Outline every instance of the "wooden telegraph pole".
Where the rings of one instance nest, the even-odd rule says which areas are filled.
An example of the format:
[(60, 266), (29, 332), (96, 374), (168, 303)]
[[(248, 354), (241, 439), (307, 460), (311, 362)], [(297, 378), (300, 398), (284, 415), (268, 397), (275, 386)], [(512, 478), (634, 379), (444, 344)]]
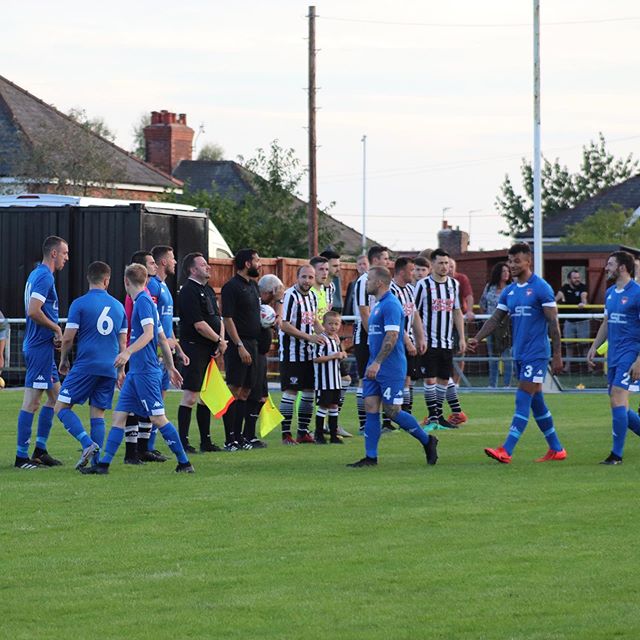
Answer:
[(310, 258), (318, 254), (318, 219), (317, 196), (316, 119), (316, 92), (315, 69), (316, 52), (315, 41), (315, 6), (309, 6), (308, 71), (309, 78), (308, 85), (308, 144), (309, 186), (308, 219), (308, 252)]

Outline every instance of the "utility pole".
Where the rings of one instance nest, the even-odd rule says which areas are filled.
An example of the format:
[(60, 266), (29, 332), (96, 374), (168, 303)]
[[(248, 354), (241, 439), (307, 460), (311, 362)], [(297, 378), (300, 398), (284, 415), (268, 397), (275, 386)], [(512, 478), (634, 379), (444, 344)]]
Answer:
[(316, 57), (315, 34), (315, 6), (309, 6), (308, 71), (309, 78), (308, 85), (308, 138), (309, 192), (308, 215), (308, 252), (310, 258), (318, 254), (318, 219), (317, 196), (316, 117)]
[(361, 242), (362, 246), (362, 253), (366, 254), (367, 249), (366, 244), (366, 142), (367, 136), (363, 135), (361, 140), (362, 144), (363, 157), (362, 162), (362, 234), (362, 238)]

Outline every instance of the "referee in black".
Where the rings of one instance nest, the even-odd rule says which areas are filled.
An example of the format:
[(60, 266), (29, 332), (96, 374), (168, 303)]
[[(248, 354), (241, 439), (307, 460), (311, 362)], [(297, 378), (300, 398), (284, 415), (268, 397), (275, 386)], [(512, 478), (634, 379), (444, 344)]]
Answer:
[(210, 267), (203, 254), (195, 252), (186, 255), (181, 268), (187, 279), (178, 294), (180, 325), (180, 343), (184, 352), (189, 358), (189, 365), (183, 369), (183, 394), (178, 411), (178, 431), (186, 452), (195, 453), (197, 449), (189, 444), (188, 437), (193, 407), (197, 405), (196, 414), (200, 435), (200, 452), (220, 451), (221, 449), (212, 442), (210, 436), (210, 426), (211, 416), (209, 408), (199, 398), (204, 376), (211, 358), (219, 354), (224, 354), (227, 344), (224, 338), (225, 334), (214, 290), (209, 285)]
[(225, 371), (227, 384), (236, 400), (229, 407), (224, 416), (225, 436), (225, 451), (235, 451), (252, 448), (251, 442), (243, 438), (243, 423), (246, 417), (247, 401), (252, 389), (256, 384), (257, 374), (258, 341), (261, 334), (260, 305), (260, 296), (258, 286), (253, 279), (259, 277), (261, 266), (259, 255), (255, 250), (248, 248), (239, 250), (234, 258), (235, 276), (225, 283), (221, 291), (222, 311), (226, 333), (229, 339), (229, 347), (225, 354)]

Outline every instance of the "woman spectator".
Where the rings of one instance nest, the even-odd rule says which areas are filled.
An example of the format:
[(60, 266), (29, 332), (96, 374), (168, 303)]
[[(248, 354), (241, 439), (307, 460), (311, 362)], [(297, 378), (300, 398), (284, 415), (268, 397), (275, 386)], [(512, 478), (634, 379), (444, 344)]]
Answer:
[[(488, 355), (492, 358), (489, 362), (489, 387), (494, 388), (498, 387), (499, 364), (501, 360), (503, 364), (504, 387), (510, 386), (512, 370), (510, 325), (508, 315), (487, 339)], [(483, 291), (479, 304), (482, 313), (492, 315), (495, 310), (502, 291), (512, 281), (506, 262), (499, 262), (493, 267), (490, 278)]]

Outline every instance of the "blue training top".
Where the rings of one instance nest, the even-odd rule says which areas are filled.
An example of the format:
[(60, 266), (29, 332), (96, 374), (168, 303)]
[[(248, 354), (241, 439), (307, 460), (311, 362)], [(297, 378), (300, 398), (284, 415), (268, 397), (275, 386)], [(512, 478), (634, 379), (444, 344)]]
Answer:
[(523, 284), (515, 282), (505, 288), (498, 301), (497, 308), (509, 313), (511, 318), (513, 339), (513, 360), (526, 361), (549, 359), (551, 353), (548, 332), (548, 326), (543, 307), (556, 307), (553, 290), (545, 280), (534, 274)]
[(380, 351), (386, 331), (396, 331), (400, 334), (392, 351), (382, 363), (380, 368), (379, 375), (386, 376), (399, 376), (404, 379), (407, 365), (404, 342), (404, 314), (402, 305), (389, 290), (377, 302), (370, 315), (368, 327), (368, 344), (370, 353), (369, 364), (373, 362)]
[(73, 364), (73, 371), (90, 375), (115, 378), (117, 374), (113, 363), (119, 352), (119, 334), (127, 332), (127, 319), (123, 305), (104, 290), (100, 289), (91, 289), (86, 294), (75, 300), (71, 305), (68, 317), (67, 328), (78, 330), (77, 339), (77, 354)]
[(58, 306), (58, 299), (53, 275), (49, 267), (41, 263), (29, 274), (25, 287), (24, 296), (26, 327), (23, 343), (23, 350), (45, 346), (52, 346), (53, 332), (29, 318), (28, 313), (29, 303), (32, 297), (43, 302), (42, 311), (50, 320), (57, 324), (59, 319)]
[(605, 294), (605, 315), (607, 317), (608, 343), (607, 363), (610, 368), (622, 363), (627, 365), (630, 359), (635, 359), (640, 351), (640, 285), (632, 280), (621, 290), (616, 289), (615, 285), (609, 288)]
[(166, 284), (156, 275), (151, 278), (148, 282), (147, 287), (152, 298), (156, 304), (160, 318), (160, 322), (163, 328), (165, 336), (169, 338), (173, 337), (173, 309), (174, 303), (173, 298)]
[(158, 363), (157, 353), (158, 335), (162, 330), (159, 320), (158, 312), (150, 296), (146, 291), (141, 291), (134, 300), (131, 322), (130, 347), (143, 334), (145, 325), (153, 324), (153, 339), (141, 350), (132, 354), (129, 363), (129, 373), (152, 373), (160, 371)]

